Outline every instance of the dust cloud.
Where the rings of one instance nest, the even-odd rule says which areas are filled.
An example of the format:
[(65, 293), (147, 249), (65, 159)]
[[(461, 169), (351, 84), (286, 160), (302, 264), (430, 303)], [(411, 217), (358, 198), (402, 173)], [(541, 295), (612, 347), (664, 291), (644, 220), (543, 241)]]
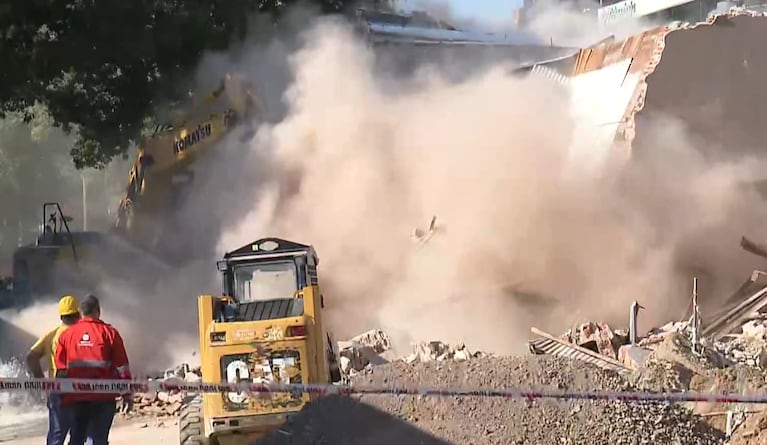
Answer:
[[(638, 299), (648, 308), (645, 324), (679, 318), (686, 305), (692, 271), (722, 273), (728, 285), (747, 278), (753, 260), (736, 246), (741, 233), (767, 216), (752, 205), (763, 201), (756, 193), (744, 193), (736, 178), (753, 171), (754, 163), (705, 166), (679, 127), (658, 125), (657, 158), (639, 165), (607, 164), (601, 172), (583, 172), (569, 149), (578, 122), (569, 112), (568, 96), (545, 78), (512, 76), (502, 63), (461, 82), (449, 82), (432, 69), (392, 89), (397, 80), (383, 78), (373, 67), (374, 55), (342, 26), (325, 20), (307, 33), (306, 44), (290, 59), (295, 79), (284, 96), (288, 108), (286, 118), (260, 130), (247, 159), (269, 173), (256, 187), (241, 188), (240, 196), (253, 196), (249, 213), (222, 235), (220, 251), (271, 234), (314, 244), (319, 253), (321, 276), (336, 335), (342, 337), (376, 326), (388, 331), (400, 347), (425, 338), (459, 341), (501, 353), (520, 352), (530, 324), (555, 331), (589, 319), (604, 319), (622, 325), (631, 300)], [(439, 231), (420, 249), (408, 236), (415, 227), (424, 228), (435, 214)], [(700, 245), (718, 248), (706, 252)]]
[[(755, 260), (736, 245), (743, 233), (757, 233), (767, 214), (762, 197), (741, 179), (758, 176), (762, 160), (712, 165), (702, 161), (677, 122), (661, 118), (652, 126), (657, 137), (644, 149), (643, 162), (625, 165), (612, 159), (596, 170), (582, 168), (581, 157), (572, 151), (574, 134), (586, 134), (590, 124), (573, 113), (567, 91), (545, 77), (511, 75), (512, 62), (495, 62), (460, 80), (452, 79), (439, 64), (400, 79), (378, 65), (375, 54), (339, 22), (323, 18), (301, 33), (301, 40), (270, 42), (260, 35), (245, 47), (233, 49), (240, 61), (211, 54), (200, 69), (200, 78), (210, 80), (233, 68), (249, 75), (263, 97), (268, 119), (251, 140), (237, 131), (200, 167), (204, 172), (182, 214), (190, 224), (179, 226), (176, 236), (207, 244), (204, 257), (151, 283), (112, 280), (96, 293), (102, 298), (104, 318), (121, 330), (136, 368), (161, 368), (185, 361), (194, 363), (197, 294), (219, 292), (214, 262), (225, 252), (265, 236), (277, 236), (315, 245), (320, 258), (320, 279), (334, 333), (339, 340), (377, 326), (390, 333), (398, 349), (407, 349), (410, 341), (438, 339), (501, 353), (521, 353), (531, 325), (555, 332), (586, 320), (604, 320), (623, 327), (630, 302), (638, 299), (646, 308), (639, 329), (680, 317), (687, 304), (692, 273), (710, 278), (701, 289), (704, 301), (717, 302), (751, 273)], [(419, 245), (410, 236), (414, 228), (425, 229), (436, 214), (437, 230), (427, 244)], [(40, 329), (42, 314), (29, 317), (31, 329)]]
[(536, 1), (534, 5), (527, 13), (527, 22), (524, 28), (540, 37), (545, 41), (554, 45), (572, 47), (585, 47), (596, 44), (603, 39), (611, 37), (620, 40), (643, 31), (662, 24), (662, 20), (653, 21), (645, 17), (627, 17), (618, 21), (608, 22), (601, 26), (594, 26), (597, 19), (598, 2), (583, 0), (573, 2), (563, 3), (551, 0)]

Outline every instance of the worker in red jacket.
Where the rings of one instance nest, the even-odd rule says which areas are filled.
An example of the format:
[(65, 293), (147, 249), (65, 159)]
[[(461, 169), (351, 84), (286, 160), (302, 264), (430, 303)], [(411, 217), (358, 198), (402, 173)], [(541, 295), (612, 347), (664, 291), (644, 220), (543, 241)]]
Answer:
[[(128, 357), (120, 334), (114, 327), (100, 320), (100, 302), (94, 295), (89, 295), (79, 304), (82, 318), (59, 336), (55, 357), (55, 364), (58, 377), (77, 379), (131, 379)], [(93, 445), (108, 445), (108, 438), (116, 410), (116, 399), (119, 394), (96, 393), (69, 393), (62, 395), (62, 403), (68, 408), (71, 414), (70, 445), (84, 445), (86, 439), (91, 439)], [(131, 399), (130, 395), (123, 395), (124, 399)]]

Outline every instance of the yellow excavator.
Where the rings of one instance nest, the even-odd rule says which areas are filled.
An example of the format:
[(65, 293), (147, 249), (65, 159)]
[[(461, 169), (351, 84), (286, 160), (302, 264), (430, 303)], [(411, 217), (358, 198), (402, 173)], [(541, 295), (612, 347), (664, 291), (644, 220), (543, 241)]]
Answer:
[(189, 107), (181, 113), (176, 113), (167, 123), (156, 126), (152, 134), (141, 142), (129, 176), (124, 196), (120, 202), (114, 227), (109, 233), (90, 231), (73, 231), (70, 227), (71, 217), (64, 214), (60, 205), (54, 202), (44, 204), (39, 236), (34, 243), (17, 248), (13, 256), (11, 281), (3, 284), (8, 290), (0, 303), (0, 307), (23, 307), (38, 299), (55, 298), (61, 293), (93, 291), (104, 277), (116, 278), (124, 274), (126, 264), (131, 264), (131, 275), (156, 276), (159, 268), (172, 269), (184, 257), (177, 255), (168, 255), (168, 246), (162, 243), (163, 233), (168, 231), (172, 215), (194, 179), (194, 165), (218, 145), (236, 128), (244, 128), (243, 137), (251, 136), (262, 113), (253, 90), (239, 74), (228, 74), (213, 92), (199, 99), (193, 98)]
[(125, 193), (120, 203), (114, 229), (137, 246), (168, 259), (166, 254), (173, 246), (162, 241), (172, 237), (163, 236), (172, 228), (173, 220), (172, 215), (179, 209), (194, 180), (196, 163), (223, 140), (235, 127), (244, 124), (248, 126), (242, 135), (245, 139), (253, 135), (254, 125), (262, 116), (262, 111), (252, 89), (241, 76), (228, 74), (216, 90), (191, 107), (184, 115), (176, 116), (171, 123), (156, 126), (150, 139), (139, 148), (134, 164), (130, 171)]

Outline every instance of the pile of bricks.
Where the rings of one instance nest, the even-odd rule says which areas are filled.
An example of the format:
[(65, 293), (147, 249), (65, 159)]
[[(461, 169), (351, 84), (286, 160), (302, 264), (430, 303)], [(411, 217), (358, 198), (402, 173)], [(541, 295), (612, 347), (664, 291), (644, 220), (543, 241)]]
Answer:
[(184, 392), (173, 392), (154, 392), (150, 393), (134, 394), (133, 399), (134, 405), (131, 413), (123, 413), (134, 417), (167, 417), (179, 415), (183, 401), (187, 396)]
[[(183, 403), (189, 395), (185, 392), (177, 391), (166, 392), (162, 390), (148, 393), (137, 393), (133, 395), (133, 410), (127, 413), (127, 406), (122, 404), (123, 408), (120, 413), (127, 417), (149, 417), (158, 418), (179, 416)], [(164, 372), (163, 379), (176, 378), (180, 378), (186, 381), (195, 382), (201, 380), (201, 372), (199, 367), (192, 369), (186, 363), (177, 367)]]

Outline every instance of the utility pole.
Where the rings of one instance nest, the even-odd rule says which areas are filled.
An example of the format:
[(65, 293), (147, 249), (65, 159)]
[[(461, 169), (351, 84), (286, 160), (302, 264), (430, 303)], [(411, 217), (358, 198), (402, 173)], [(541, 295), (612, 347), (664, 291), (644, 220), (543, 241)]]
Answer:
[(631, 306), (630, 310), (629, 331), (629, 340), (631, 345), (637, 345), (638, 341), (638, 322), (637, 324), (638, 313), (640, 309), (645, 309), (636, 301), (634, 301)]
[(700, 352), (701, 319), (698, 303), (698, 278), (694, 276), (693, 281), (692, 303), (693, 309), (692, 308), (691, 326), (692, 342), (693, 352)]
[[(102, 193), (102, 197), (105, 196), (109, 196), (108, 191), (110, 190), (109, 187), (109, 166), (105, 166), (103, 170), (104, 188), (103, 187), (104, 193)], [(111, 218), (112, 213), (111, 211), (112, 209), (110, 204), (107, 204), (106, 209), (106, 213), (108, 218)]]
[(87, 231), (87, 183), (86, 179), (85, 172), (81, 172), (82, 186), (82, 205), (83, 231)]

